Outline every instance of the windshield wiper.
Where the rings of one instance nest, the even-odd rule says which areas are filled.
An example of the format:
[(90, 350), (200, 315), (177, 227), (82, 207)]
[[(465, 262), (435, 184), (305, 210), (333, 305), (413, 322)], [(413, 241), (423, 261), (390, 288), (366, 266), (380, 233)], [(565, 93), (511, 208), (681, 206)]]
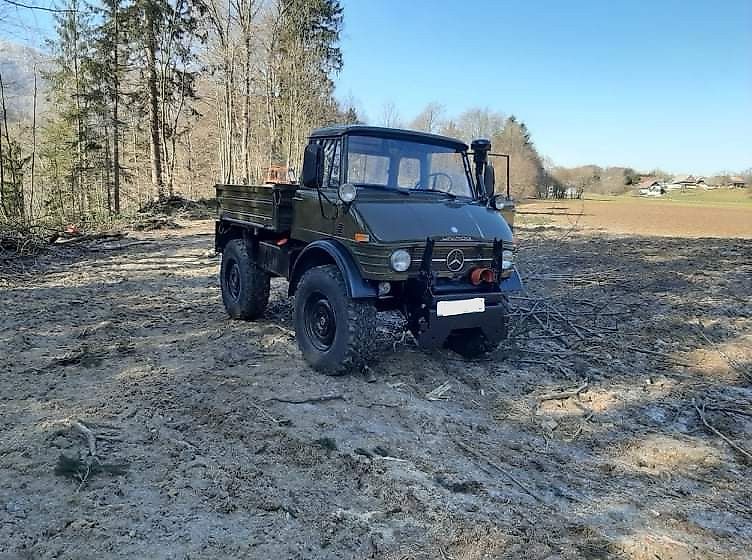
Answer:
[(441, 193), (453, 199), (457, 198), (458, 197), (454, 194), (450, 192), (437, 189), (416, 189), (416, 191), (421, 192)]
[(410, 195), (410, 191), (405, 189), (390, 187), (382, 185), (368, 184), (358, 184), (357, 187), (360, 188), (367, 188), (376, 189), (389, 192), (396, 192), (408, 196)]

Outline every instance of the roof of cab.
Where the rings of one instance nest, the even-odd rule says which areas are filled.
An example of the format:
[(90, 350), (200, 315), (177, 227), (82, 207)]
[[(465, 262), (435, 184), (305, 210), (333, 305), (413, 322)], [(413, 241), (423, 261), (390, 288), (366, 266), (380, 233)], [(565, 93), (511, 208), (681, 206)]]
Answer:
[(314, 129), (309, 137), (314, 138), (341, 136), (347, 134), (355, 134), (365, 136), (372, 136), (416, 141), (447, 146), (460, 150), (468, 150), (468, 145), (460, 140), (445, 136), (412, 130), (401, 129), (354, 124), (348, 125), (335, 125), (329, 127)]

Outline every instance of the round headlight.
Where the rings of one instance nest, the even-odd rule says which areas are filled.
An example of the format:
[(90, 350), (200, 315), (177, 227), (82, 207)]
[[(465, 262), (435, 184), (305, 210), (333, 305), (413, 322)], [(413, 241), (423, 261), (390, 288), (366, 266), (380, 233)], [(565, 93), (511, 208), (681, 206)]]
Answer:
[(506, 200), (500, 197), (496, 197), (494, 200), (494, 205), (497, 210), (512, 209), (514, 208), (514, 202), (511, 200)]
[(339, 187), (338, 191), (339, 197), (343, 202), (348, 203), (352, 202), (356, 198), (357, 190), (355, 186), (351, 183), (344, 183)]
[(407, 271), (411, 263), (411, 259), (410, 254), (405, 249), (400, 249), (395, 251), (391, 254), (390, 261), (392, 267), (395, 271), (399, 272), (403, 272)]
[(509, 250), (502, 250), (502, 269), (505, 270), (512, 268), (514, 261), (514, 255), (513, 251)]

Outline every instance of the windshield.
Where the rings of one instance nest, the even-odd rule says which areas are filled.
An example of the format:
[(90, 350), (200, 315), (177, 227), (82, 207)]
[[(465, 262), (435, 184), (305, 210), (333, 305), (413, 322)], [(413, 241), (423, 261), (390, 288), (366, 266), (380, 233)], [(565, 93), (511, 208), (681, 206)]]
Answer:
[(472, 191), (465, 166), (464, 153), (451, 147), (413, 141), (353, 135), (348, 137), (347, 172), (347, 181), (359, 185), (433, 192), (437, 191), (456, 196), (472, 198)]

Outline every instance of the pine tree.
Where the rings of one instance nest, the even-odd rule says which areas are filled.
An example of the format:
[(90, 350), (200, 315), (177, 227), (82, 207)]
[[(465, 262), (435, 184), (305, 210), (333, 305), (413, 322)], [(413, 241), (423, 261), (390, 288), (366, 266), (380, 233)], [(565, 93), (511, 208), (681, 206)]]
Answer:
[(174, 179), (176, 139), (179, 134), (179, 124), (187, 109), (186, 103), (195, 97), (194, 42), (201, 38), (199, 18), (204, 9), (202, 4), (192, 0), (175, 0), (174, 6), (169, 0), (137, 0), (128, 11), (130, 37), (143, 55), (137, 59), (142, 63), (143, 78), (140, 85), (145, 98), (148, 111), (149, 150), (150, 154), (152, 186), (158, 198), (163, 199), (172, 194)]
[[(57, 40), (51, 44), (54, 55), (52, 69), (43, 75), (50, 85), (50, 103), (58, 109), (49, 126), (70, 129), (65, 133), (42, 139), (44, 145), (54, 138), (66, 140), (66, 144), (55, 146), (45, 146), (45, 153), (59, 157), (71, 150), (75, 155), (75, 159), (61, 158), (52, 165), (56, 167), (56, 175), (65, 177), (70, 186), (69, 208), (65, 205), (58, 208), (62, 215), (80, 217), (97, 210), (90, 180), (89, 153), (99, 148), (91, 126), (92, 108), (91, 90), (93, 82), (91, 41), (93, 32), (90, 7), (79, 0), (67, 0), (66, 10), (56, 15)], [(66, 162), (66, 168), (59, 165)]]
[(4, 218), (16, 222), (23, 221), (25, 217), (25, 208), (23, 190), (23, 183), (24, 169), (30, 158), (22, 155), (21, 146), (16, 140), (11, 138), (9, 133), (4, 84), (0, 73), (0, 110), (2, 114), (0, 120), (0, 208)]
[(531, 196), (536, 194), (539, 188), (544, 182), (545, 173), (541, 159), (535, 148), (528, 130), (525, 124), (512, 115), (504, 123), (503, 129), (492, 137), (492, 144), (494, 152), (502, 152), (510, 155), (511, 187), (515, 196)]
[(343, 10), (339, 0), (280, 0), (278, 7), (277, 35), (274, 45), (276, 73), (279, 78), (279, 94), (275, 100), (276, 118), (281, 125), (281, 134), (273, 138), (272, 151), (273, 156), (285, 161), (289, 167), (302, 159), (302, 152), (308, 130), (316, 124), (328, 123), (336, 119), (337, 108), (333, 98), (334, 90), (332, 75), (342, 68), (342, 56), (339, 44), (339, 38), (342, 26)]
[(107, 148), (105, 160), (110, 164), (106, 171), (107, 185), (108, 211), (121, 214), (121, 178), (123, 174), (120, 155), (121, 130), (124, 125), (120, 120), (121, 84), (123, 80), (125, 69), (121, 52), (126, 48), (121, 22), (124, 13), (121, 0), (103, 0), (99, 13), (101, 21), (96, 30), (94, 45), (95, 56), (93, 66), (96, 88), (93, 94), (99, 99), (101, 112), (100, 117), (102, 125), (109, 133), (103, 140)]

